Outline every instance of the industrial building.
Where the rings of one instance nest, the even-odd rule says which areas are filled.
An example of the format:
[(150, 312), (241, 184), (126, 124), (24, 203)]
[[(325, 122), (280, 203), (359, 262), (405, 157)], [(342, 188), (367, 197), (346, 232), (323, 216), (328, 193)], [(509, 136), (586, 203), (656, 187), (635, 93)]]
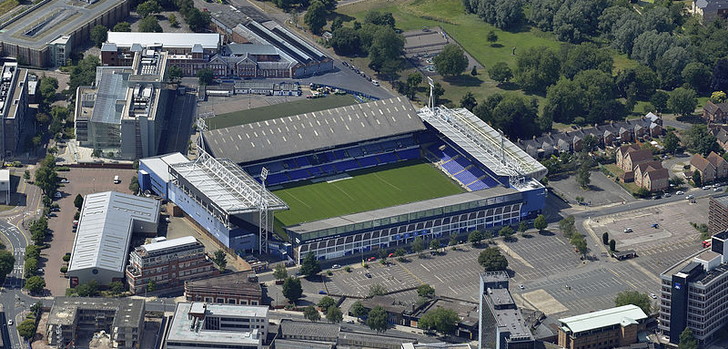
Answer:
[(638, 333), (645, 330), (648, 317), (638, 306), (630, 304), (622, 306), (560, 319), (560, 326), (558, 330), (558, 344), (560, 348), (575, 349), (583, 348), (604, 349), (609, 349), (638, 343)]
[(27, 118), (28, 112), (28, 82), (29, 76), (28, 69), (20, 68), (17, 63), (9, 62), (0, 66), (1, 71), (0, 76), (0, 115), (3, 123), (0, 146), (0, 155), (3, 160), (17, 155), (24, 136), (29, 136), (28, 131), (28, 122)]
[(254, 273), (246, 272), (238, 272), (234, 273), (227, 273), (215, 276), (194, 280), (185, 281), (184, 286), (184, 293), (187, 301), (191, 301), (222, 304), (257, 305), (263, 304), (262, 289), (257, 277)]
[(77, 140), (81, 146), (88, 147), (101, 151), (105, 154), (111, 153), (116, 158), (131, 160), (157, 155), (160, 137), (163, 127), (163, 116), (167, 107), (167, 90), (162, 88), (167, 65), (168, 53), (149, 49), (134, 53), (132, 67), (98, 67), (95, 87), (79, 86), (77, 92), (75, 115), (75, 128)]
[(522, 314), (516, 305), (508, 289), (509, 277), (505, 270), (480, 273), (479, 313), (482, 317), (479, 328), (478, 348), (511, 349), (534, 349), (536, 342), (530, 330), (526, 325)]
[(139, 348), (144, 329), (144, 318), (145, 304), (144, 300), (127, 298), (120, 299), (106, 298), (71, 297), (55, 297), (46, 326), (46, 337), (48, 345), (61, 349), (69, 348), (74, 344), (89, 340), (92, 334), (102, 332), (108, 335), (114, 348), (125, 349), (135, 349)]
[(701, 346), (706, 345), (721, 336), (728, 324), (728, 291), (728, 231), (724, 231), (712, 236), (711, 247), (672, 266), (660, 275), (662, 282), (658, 328), (669, 337), (670, 343), (678, 344), (680, 335), (686, 328), (690, 328)]
[(40, 0), (21, 13), (0, 25), (0, 56), (7, 56), (16, 58), (20, 64), (39, 67), (65, 66), (73, 51), (79, 47), (90, 44), (90, 31), (97, 25), (113, 27), (116, 23), (125, 19), (129, 14), (130, 6), (128, 0), (67, 1)]
[(115, 192), (104, 192), (86, 195), (80, 212), (79, 221), (67, 274), (70, 279), (71, 287), (94, 280), (101, 284), (108, 284), (114, 281), (122, 281), (130, 246), (131, 238), (133, 233), (156, 233), (159, 219), (160, 205), (159, 201), (153, 199)]
[(159, 237), (154, 242), (137, 247), (130, 253), (129, 262), (126, 268), (126, 276), (129, 289), (132, 293), (138, 293), (146, 290), (147, 285), (153, 281), (156, 290), (162, 290), (182, 287), (186, 281), (215, 275), (219, 272), (214, 266), (212, 261), (206, 256), (204, 245), (191, 236), (168, 240)]
[(197, 348), (220, 349), (262, 349), (268, 332), (268, 306), (254, 306), (211, 304), (200, 302), (186, 303), (178, 303), (163, 347), (165, 349), (182, 349)]

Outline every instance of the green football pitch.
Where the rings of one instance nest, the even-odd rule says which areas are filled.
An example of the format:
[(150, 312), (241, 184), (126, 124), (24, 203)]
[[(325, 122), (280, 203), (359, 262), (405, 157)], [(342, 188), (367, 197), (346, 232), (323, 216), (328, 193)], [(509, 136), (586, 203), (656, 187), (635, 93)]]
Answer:
[(465, 192), (462, 188), (431, 164), (418, 160), (370, 170), (353, 171), (348, 174), (352, 177), (332, 182), (304, 183), (306, 184), (272, 191), (289, 205), (291, 210), (276, 212), (275, 217), (284, 227), (291, 225), (354, 213), (363, 212)]

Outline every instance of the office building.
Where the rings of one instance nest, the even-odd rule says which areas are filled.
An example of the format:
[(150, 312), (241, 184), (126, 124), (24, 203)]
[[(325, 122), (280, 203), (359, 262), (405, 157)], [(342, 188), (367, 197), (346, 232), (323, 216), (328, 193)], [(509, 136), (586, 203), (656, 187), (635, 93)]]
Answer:
[(178, 303), (163, 348), (168, 349), (186, 349), (197, 348), (220, 349), (261, 349), (268, 332), (268, 308), (264, 306), (253, 306), (208, 304), (201, 302)]
[(558, 331), (558, 345), (563, 348), (572, 349), (581, 349), (585, 348), (598, 349), (609, 349), (619, 346), (625, 346), (637, 343), (638, 339), (638, 332), (645, 330), (645, 324), (648, 317), (639, 307), (632, 304), (608, 309), (561, 319)]
[(0, 158), (5, 159), (17, 155), (20, 147), (23, 136), (28, 136), (21, 131), (28, 129), (26, 117), (28, 114), (27, 110), (28, 102), (28, 70), (19, 67), (17, 63), (10, 62), (0, 66), (1, 71), (0, 76), (0, 115), (3, 123), (1, 131), (2, 139), (0, 143)]
[(726, 230), (728, 230), (728, 194), (712, 196), (709, 199), (708, 233), (712, 234), (716, 234)]
[(125, 349), (139, 349), (144, 328), (144, 314), (145, 304), (144, 300), (127, 298), (120, 299), (104, 298), (70, 297), (56, 297), (49, 315), (46, 330), (46, 337), (48, 345), (61, 349), (69, 348), (75, 344), (80, 344), (79, 339), (83, 337), (88, 338), (89, 334), (96, 333), (102, 331), (109, 335), (114, 348)]
[(689, 327), (700, 344), (704, 345), (716, 339), (723, 332), (728, 321), (728, 269), (728, 231), (724, 231), (712, 236), (711, 248), (700, 252), (672, 266), (660, 275), (662, 283), (659, 317), (659, 329), (669, 337), (670, 343), (677, 344), (681, 333)]
[(132, 233), (156, 233), (159, 219), (160, 205), (159, 201), (153, 199), (115, 192), (104, 192), (86, 195), (82, 206), (67, 275), (69, 276), (71, 287), (94, 280), (101, 284), (108, 284), (114, 281), (122, 281), (131, 240)]
[(136, 53), (151, 49), (166, 52), (169, 67), (173, 65), (181, 68), (185, 76), (193, 76), (200, 70), (206, 67), (211, 58), (221, 50), (221, 38), (219, 34), (211, 33), (156, 33), (134, 32), (109, 32), (107, 42), (101, 45), (101, 65), (116, 66), (131, 66)]
[(130, 160), (157, 155), (160, 137), (163, 126), (163, 118), (167, 105), (167, 90), (161, 88), (167, 66), (167, 53), (149, 49), (135, 53), (132, 67), (97, 67), (95, 87), (80, 86), (77, 91), (75, 123), (76, 136), (80, 145), (101, 151), (105, 154), (111, 153), (111, 157)]
[(479, 349), (487, 348), (504, 349), (535, 349), (535, 339), (526, 325), (521, 312), (517, 307), (508, 289), (509, 281), (508, 275), (505, 271), (481, 272), (480, 279), (479, 312), (481, 319), (478, 334)]
[(136, 248), (130, 253), (128, 266), (126, 268), (126, 276), (129, 289), (132, 293), (144, 292), (148, 283), (153, 282), (156, 290), (161, 290), (175, 288), (181, 288), (187, 280), (208, 277), (218, 273), (211, 260), (206, 256), (204, 245), (191, 236), (168, 240), (159, 240)]
[(16, 58), (20, 64), (38, 67), (49, 67), (66, 65), (74, 49), (78, 47), (88, 45), (90, 41), (90, 32), (96, 25), (103, 25), (108, 28), (128, 17), (130, 8), (129, 0), (61, 1), (42, 0), (34, 2), (33, 6), (6, 21), (0, 25), (0, 56), (7, 56)]
[(184, 284), (185, 298), (189, 301), (203, 301), (207, 303), (250, 305), (262, 305), (262, 289), (257, 277), (254, 273), (246, 272), (237, 272), (235, 273), (228, 273), (200, 279), (185, 281)]
[(0, 172), (0, 203), (7, 205), (10, 205), (11, 195), (11, 188), (10, 171), (6, 169), (2, 169)]

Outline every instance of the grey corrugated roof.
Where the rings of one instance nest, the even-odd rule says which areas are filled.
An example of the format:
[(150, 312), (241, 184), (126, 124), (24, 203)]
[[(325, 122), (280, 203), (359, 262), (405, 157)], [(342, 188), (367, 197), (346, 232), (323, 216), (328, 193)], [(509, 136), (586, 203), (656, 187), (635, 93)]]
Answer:
[(288, 319), (281, 319), (280, 328), (281, 338), (298, 338), (303, 336), (310, 337), (315, 337), (319, 340), (326, 339), (336, 340), (340, 328), (339, 325), (334, 324), (320, 323), (305, 321), (296, 321)]
[(237, 163), (247, 163), (280, 156), (311, 151), (319, 149), (408, 133), (426, 129), (409, 101), (404, 96), (389, 99), (331, 109), (208, 131), (205, 135), (206, 144), (216, 157), (229, 159)]
[(244, 44), (232, 43), (225, 46), (225, 54), (230, 55), (243, 55), (247, 54), (268, 55), (277, 55), (278, 51), (275, 47), (271, 45), (257, 44)]
[(123, 104), (126, 99), (126, 95), (128, 84), (128, 74), (106, 71), (102, 71), (102, 76), (97, 91), (96, 101), (93, 110), (91, 120), (95, 122), (117, 124), (121, 123)]

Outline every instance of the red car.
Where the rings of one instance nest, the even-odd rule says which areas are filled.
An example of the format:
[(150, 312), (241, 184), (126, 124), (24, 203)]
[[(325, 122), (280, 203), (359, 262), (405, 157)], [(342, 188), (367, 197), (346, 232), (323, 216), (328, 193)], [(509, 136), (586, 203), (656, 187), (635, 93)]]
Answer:
[(376, 259), (376, 257), (372, 257), (374, 256), (370, 257), (366, 260), (369, 262), (375, 261)]
[(394, 257), (394, 253), (389, 253), (388, 256), (388, 258), (390, 258)]

